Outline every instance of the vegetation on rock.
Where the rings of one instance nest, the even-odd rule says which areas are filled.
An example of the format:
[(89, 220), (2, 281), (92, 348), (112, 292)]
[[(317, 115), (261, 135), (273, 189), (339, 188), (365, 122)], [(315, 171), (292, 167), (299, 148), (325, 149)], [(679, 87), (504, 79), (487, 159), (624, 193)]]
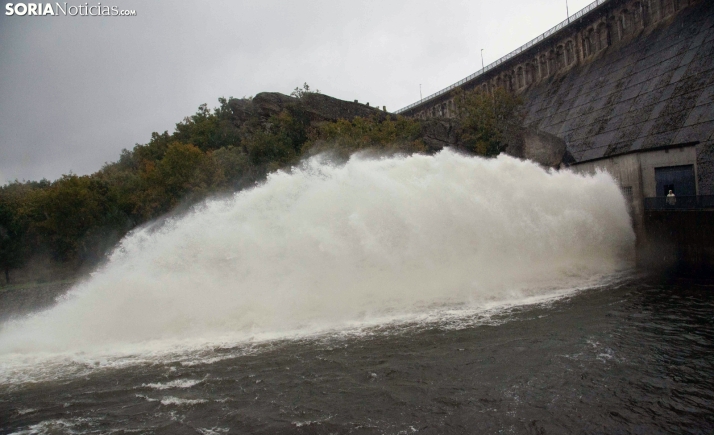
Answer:
[[(173, 133), (153, 133), (148, 143), (136, 145), (132, 150), (123, 150), (118, 161), (108, 164), (92, 175), (66, 175), (55, 181), (16, 182), (0, 187), (0, 266), (9, 284), (12, 271), (26, 266), (32, 258), (42, 257), (65, 273), (50, 279), (66, 278), (79, 270), (96, 264), (131, 229), (179, 207), (193, 204), (215, 194), (239, 190), (261, 181), (269, 172), (294, 165), (306, 156), (327, 150), (344, 159), (356, 151), (372, 150), (383, 153), (409, 153), (434, 151), (425, 145), (425, 125), (423, 121), (393, 115), (355, 103), (345, 102), (313, 92), (306, 83), (303, 88), (296, 88), (292, 97), (279, 94), (259, 94), (253, 99), (219, 99), (220, 106), (212, 110), (203, 104), (195, 114), (178, 123)], [(500, 153), (511, 132), (521, 121), (518, 116), (519, 100), (500, 89), (494, 95), (471, 92), (460, 93), (458, 100), (459, 116), (454, 122), (460, 124), (461, 142), (454, 145), (468, 152), (488, 156)]]
[(521, 110), (523, 102), (520, 97), (501, 88), (497, 88), (492, 94), (479, 91), (468, 91), (458, 90), (455, 95), (455, 100), (460, 123), (460, 139), (464, 148), (468, 151), (478, 155), (489, 156), (494, 156), (504, 151), (510, 142), (517, 141), (522, 134), (523, 124), (525, 117)]

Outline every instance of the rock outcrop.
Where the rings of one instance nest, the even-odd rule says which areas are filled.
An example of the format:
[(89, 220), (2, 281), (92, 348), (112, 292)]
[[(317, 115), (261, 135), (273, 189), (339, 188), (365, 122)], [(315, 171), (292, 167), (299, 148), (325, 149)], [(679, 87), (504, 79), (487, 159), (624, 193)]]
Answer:
[[(565, 142), (560, 138), (549, 133), (532, 128), (525, 128), (508, 140), (509, 144), (503, 152), (514, 157), (530, 160), (549, 168), (558, 168), (563, 164), (571, 163), (573, 159), (567, 151)], [(460, 132), (460, 125), (457, 119), (450, 118), (430, 118), (423, 121), (422, 133), (424, 142), (430, 152), (435, 152), (445, 147), (464, 148), (464, 144)]]
[(356, 117), (375, 117), (383, 119), (392, 115), (382, 110), (359, 103), (341, 100), (324, 94), (308, 93), (299, 98), (294, 97), (275, 92), (265, 92), (257, 94), (253, 99), (230, 99), (229, 104), (235, 115), (237, 123), (242, 123), (255, 116), (265, 119), (291, 108), (299, 110), (306, 114), (312, 123), (317, 123), (342, 119), (350, 120)]
[[(323, 122), (332, 122), (342, 119), (352, 120), (356, 117), (370, 118), (375, 117), (381, 120), (390, 117), (396, 119), (396, 115), (360, 103), (341, 100), (324, 94), (308, 93), (298, 98), (275, 92), (258, 93), (253, 99), (230, 99), (229, 104), (236, 118), (237, 123), (241, 124), (256, 116), (264, 120), (285, 110), (298, 110), (307, 116), (311, 123), (316, 125)], [(569, 163), (572, 159), (567, 151), (565, 142), (556, 136), (533, 128), (527, 128), (510, 140), (505, 152), (515, 157), (531, 160), (550, 168), (558, 168), (563, 163)], [(436, 152), (444, 147), (463, 148), (464, 144), (460, 134), (460, 122), (453, 118), (430, 118), (423, 121), (422, 139), (429, 152)]]
[(515, 157), (526, 159), (536, 162), (543, 166), (551, 168), (559, 168), (562, 163), (570, 163), (572, 157), (568, 154), (565, 141), (554, 135), (531, 127), (523, 129), (522, 133), (506, 148), (505, 153)]
[(459, 133), (460, 129), (460, 125), (457, 120), (449, 118), (430, 118), (422, 122), (422, 139), (427, 148), (431, 152), (435, 152), (445, 147), (451, 147), (458, 148), (462, 147), (462, 141)]

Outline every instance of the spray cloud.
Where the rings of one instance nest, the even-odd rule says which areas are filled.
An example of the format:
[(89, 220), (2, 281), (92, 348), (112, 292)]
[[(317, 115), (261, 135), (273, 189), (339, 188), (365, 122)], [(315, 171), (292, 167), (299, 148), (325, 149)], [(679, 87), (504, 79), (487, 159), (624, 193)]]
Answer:
[(209, 341), (216, 336), (287, 332), (308, 328), (335, 327), (375, 316), (414, 312), (445, 304), (477, 305), (507, 299), (512, 300), (616, 270), (632, 251), (634, 237), (622, 193), (609, 175), (579, 176), (568, 171), (548, 172), (532, 163), (504, 156), (493, 159), (469, 158), (447, 150), (433, 156), (390, 157), (376, 160), (354, 157), (341, 167), (330, 164), (322, 155), (306, 161), (300, 169), (272, 174), (264, 184), (226, 199), (207, 201), (186, 215), (169, 220), (158, 228), (137, 229), (123, 240), (106, 265), (89, 280), (75, 288), (69, 298), (48, 311), (3, 325), (0, 331), (0, 353), (59, 352), (103, 348), (157, 340), (193, 339)]

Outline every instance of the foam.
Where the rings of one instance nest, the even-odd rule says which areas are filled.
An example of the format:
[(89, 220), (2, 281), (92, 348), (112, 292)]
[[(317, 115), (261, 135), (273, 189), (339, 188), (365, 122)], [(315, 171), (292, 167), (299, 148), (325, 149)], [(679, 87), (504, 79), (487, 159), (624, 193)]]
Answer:
[(547, 298), (616, 272), (633, 257), (634, 236), (623, 196), (613, 179), (606, 172), (589, 176), (563, 171), (547, 171), (532, 163), (504, 156), (493, 159), (470, 158), (447, 150), (435, 155), (371, 159), (355, 156), (343, 165), (334, 165), (324, 156), (316, 156), (290, 172), (273, 172), (261, 186), (196, 206), (188, 214), (135, 230), (124, 239), (106, 264), (53, 309), (2, 325), (0, 332), (0, 360), (76, 354), (90, 359), (105, 355), (133, 355), (135, 360), (178, 347), (199, 348), (204, 344), (284, 338), (333, 330), (447, 313), (450, 307), (469, 311)]

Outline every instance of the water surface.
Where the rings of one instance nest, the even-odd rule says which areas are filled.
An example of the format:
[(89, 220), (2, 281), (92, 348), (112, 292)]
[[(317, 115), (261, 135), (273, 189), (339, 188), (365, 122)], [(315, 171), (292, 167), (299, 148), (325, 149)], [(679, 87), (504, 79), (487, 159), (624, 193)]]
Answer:
[(707, 431), (710, 417), (710, 289), (691, 283), (644, 279), (627, 271), (633, 257), (634, 235), (622, 192), (609, 174), (578, 175), (567, 171), (548, 171), (533, 163), (505, 156), (489, 159), (468, 157), (446, 150), (432, 156), (396, 156), (374, 159), (355, 156), (340, 166), (319, 155), (288, 171), (273, 173), (263, 185), (201, 204), (184, 214), (139, 228), (125, 237), (103, 266), (73, 288), (54, 307), (0, 324), (0, 420), (3, 433), (203, 433), (573, 433)]
[(315, 337), (208, 349), (178, 358), (131, 364), (122, 368), (85, 368), (81, 375), (33, 383), (6, 384), (0, 387), (0, 419), (3, 433), (154, 433), (158, 434), (283, 433), (289, 434), (336, 433), (394, 434), (403, 433), (548, 433), (711, 433), (714, 429), (714, 292), (713, 283), (656, 277), (629, 277), (601, 288), (591, 289), (551, 302), (464, 317), (454, 316), (440, 322), (387, 324), (352, 334), (328, 334)]

